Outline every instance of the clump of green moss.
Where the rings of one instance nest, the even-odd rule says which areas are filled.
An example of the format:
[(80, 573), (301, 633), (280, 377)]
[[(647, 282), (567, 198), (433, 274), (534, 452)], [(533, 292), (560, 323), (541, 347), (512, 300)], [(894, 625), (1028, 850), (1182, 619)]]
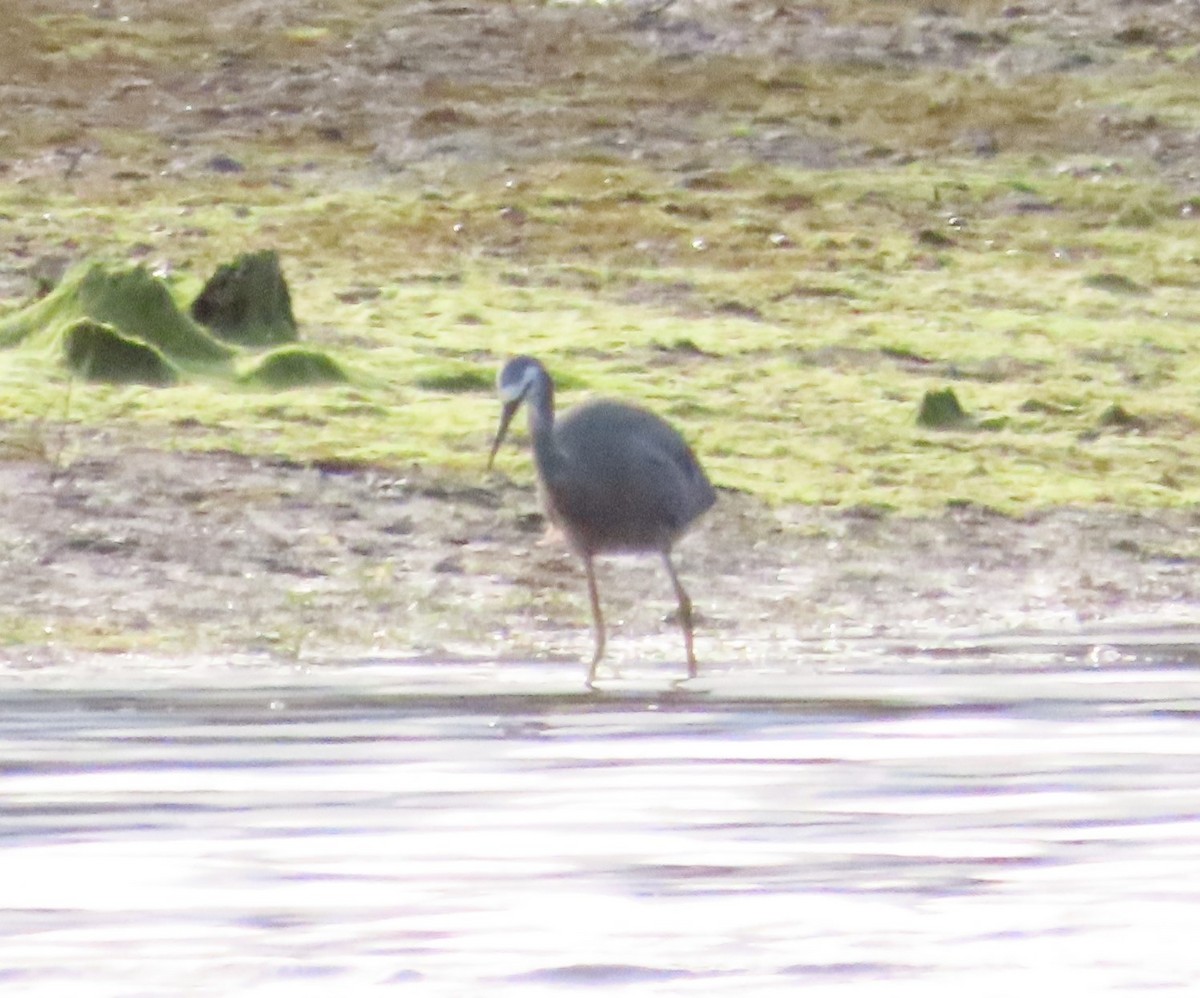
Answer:
[(253, 368), (239, 379), (244, 383), (255, 386), (279, 390), (316, 385), (344, 383), (349, 380), (344, 369), (325, 353), (309, 348), (293, 346), (278, 349), (269, 353)]
[(479, 391), (490, 391), (494, 384), (494, 374), (474, 368), (433, 371), (416, 379), (417, 386), (426, 390), (453, 393), (459, 393)]
[(925, 393), (917, 416), (918, 424), (927, 428), (942, 429), (962, 427), (968, 423), (968, 417), (952, 388), (946, 388), (941, 390), (930, 390)]
[(1113, 220), (1118, 227), (1136, 229), (1145, 229), (1153, 227), (1157, 222), (1158, 216), (1152, 207), (1144, 203), (1136, 202), (1125, 205), (1118, 213)]
[(289, 290), (281, 270), (278, 255), (273, 249), (243, 255), (217, 269), (191, 305), (191, 316), (225, 341), (246, 346), (269, 346), (296, 341), (298, 336)]
[(1103, 410), (1097, 420), (1097, 427), (1107, 429), (1114, 429), (1120, 431), (1139, 431), (1146, 428), (1146, 423), (1144, 419), (1134, 414), (1118, 403), (1112, 403)]
[[(0, 347), (27, 344), (65, 362), (72, 371), (88, 380), (166, 386), (175, 384), (188, 369), (228, 375), (235, 350), (220, 342), (179, 309), (165, 283), (144, 268), (92, 263), (71, 270), (50, 294), (0, 322)], [(219, 269), (193, 306), (193, 312), (257, 346), (275, 342), (271, 337), (296, 339), (289, 294), (273, 251), (246, 255)], [(348, 374), (330, 357), (321, 351), (293, 346), (272, 351), (239, 380), (271, 389), (346, 382)]]
[(71, 270), (50, 294), (0, 322), (0, 346), (14, 346), (24, 342), (45, 346), (57, 342), (71, 325), (82, 319), (109, 326), (123, 339), (140, 341), (181, 365), (213, 365), (227, 362), (232, 352), (210, 336), (180, 311), (165, 284), (142, 266), (116, 266), (94, 262)]
[(68, 366), (86, 380), (114, 383), (144, 384), (161, 387), (173, 384), (178, 380), (176, 370), (162, 352), (146, 343), (123, 335), (111, 325), (86, 318), (77, 320), (67, 327), (63, 336), (64, 353)]
[(1113, 272), (1106, 271), (1086, 276), (1083, 283), (1090, 288), (1116, 294), (1143, 295), (1148, 293), (1147, 288), (1125, 275)]

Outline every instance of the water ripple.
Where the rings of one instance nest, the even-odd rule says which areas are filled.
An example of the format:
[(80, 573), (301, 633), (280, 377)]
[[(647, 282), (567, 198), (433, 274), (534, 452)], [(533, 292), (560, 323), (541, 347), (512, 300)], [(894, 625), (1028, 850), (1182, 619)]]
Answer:
[(592, 696), (579, 690), (579, 669), (532, 663), (332, 662), (282, 674), (276, 664), (154, 672), (151, 663), (73, 674), (7, 677), (0, 729), (0, 982), (23, 993), (278, 995), (394, 993), (533, 995), (579, 991), (701, 995), (869, 993), (1005, 995), (1035, 985), (1089, 994), (1190, 990), (1200, 971), (1190, 923), (1200, 899), (1200, 670), (1176, 636), (1092, 670), (1066, 655), (1060, 668), (1023, 668), (1021, 645), (981, 663), (975, 650), (878, 654), (869, 667), (706, 677), (684, 690), (648, 670)]

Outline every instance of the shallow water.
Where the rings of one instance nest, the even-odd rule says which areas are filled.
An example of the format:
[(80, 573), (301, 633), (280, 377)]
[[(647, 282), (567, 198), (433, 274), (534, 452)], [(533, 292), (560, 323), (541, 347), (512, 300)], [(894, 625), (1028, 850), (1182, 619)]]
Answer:
[(1200, 971), (1195, 925), (1200, 896), (1200, 632), (1057, 640), (1044, 637), (910, 647), (815, 648), (804, 668), (714, 668), (698, 682), (673, 688), (669, 669), (630, 669), (595, 696), (581, 691), (582, 665), (366, 659), (285, 667), (263, 661), (153, 663), (129, 659), (0, 672), (5, 708), (0, 717), (0, 988), (24, 995), (366, 995), (398, 991), (419, 995), (606, 993), (706, 995), (784, 994), (1011, 995), (1034, 985), (1083, 994), (1193, 993)]

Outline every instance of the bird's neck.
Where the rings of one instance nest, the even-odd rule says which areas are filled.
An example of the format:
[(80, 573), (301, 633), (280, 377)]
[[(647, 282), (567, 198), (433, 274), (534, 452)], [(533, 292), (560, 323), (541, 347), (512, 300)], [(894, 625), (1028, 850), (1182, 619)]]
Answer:
[(528, 411), (528, 425), (534, 453), (536, 466), (543, 478), (552, 478), (566, 464), (566, 458), (558, 446), (554, 434), (554, 409), (552, 397), (542, 391), (529, 400)]

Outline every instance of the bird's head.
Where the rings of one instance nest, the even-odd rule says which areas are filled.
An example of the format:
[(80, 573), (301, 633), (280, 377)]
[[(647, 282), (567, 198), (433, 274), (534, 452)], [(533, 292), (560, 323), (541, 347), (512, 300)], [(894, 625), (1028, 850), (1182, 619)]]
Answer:
[(497, 380), (497, 390), (502, 403), (501, 420), (489, 455), (488, 468), (492, 467), (496, 454), (501, 446), (511, 422), (521, 404), (533, 392), (548, 399), (553, 387), (549, 376), (541, 362), (531, 356), (518, 356), (509, 360), (500, 371)]

